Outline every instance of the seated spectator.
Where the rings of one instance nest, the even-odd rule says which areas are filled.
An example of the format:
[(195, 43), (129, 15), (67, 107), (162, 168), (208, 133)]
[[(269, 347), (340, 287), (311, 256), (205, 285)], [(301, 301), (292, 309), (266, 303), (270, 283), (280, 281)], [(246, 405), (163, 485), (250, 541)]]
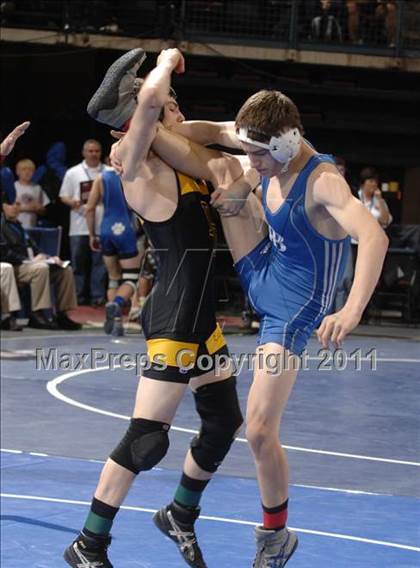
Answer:
[(384, 43), (387, 41), (390, 46), (395, 46), (397, 11), (398, 9), (396, 1), (376, 0), (346, 0), (346, 4), (348, 15), (348, 32), (350, 41), (354, 43), (362, 43), (366, 41), (370, 43)]
[(15, 183), (16, 197), (16, 201), (20, 203), (20, 211), (18, 219), (25, 229), (31, 228), (37, 226), (37, 219), (38, 215), (45, 215), (46, 211), (46, 207), (50, 202), (49, 198), (42, 189), (40, 185), (36, 185), (31, 181), (36, 168), (34, 162), (29, 159), (24, 159), (17, 162), (15, 171), (18, 179)]
[(21, 305), (13, 267), (14, 266), (8, 263), (0, 262), (0, 283), (1, 305), (1, 322), (0, 327), (2, 330), (21, 331), (22, 327), (17, 324), (15, 313), (21, 309)]
[(378, 221), (383, 228), (389, 227), (393, 219), (386, 202), (383, 198), (382, 193), (379, 187), (379, 176), (376, 170), (371, 167), (365, 167), (360, 174), (360, 180), (361, 184), (358, 193), (359, 198), (365, 206)]
[[(58, 257), (49, 257), (41, 252), (18, 220), (19, 210), (19, 202), (12, 204), (3, 204), (4, 215), (1, 220), (1, 238), (3, 244), (1, 248), (1, 260), (13, 265), (18, 285), (23, 284), (31, 284), (31, 300), (32, 310), (28, 326), (40, 329), (58, 329), (75, 330), (80, 329), (81, 325), (73, 321), (68, 317), (66, 312), (77, 307), (74, 279), (72, 269), (68, 266)], [(57, 312), (53, 320), (47, 320), (43, 314), (43, 310), (52, 309), (51, 292), (51, 285), (56, 285), (57, 297)]]
[(397, 20), (398, 6), (396, 1), (378, 1), (377, 13), (378, 17), (382, 17), (384, 21), (384, 29), (387, 41), (389, 47), (395, 47), (396, 41), (396, 34)]
[(332, 0), (320, 0), (320, 13), (313, 18), (311, 25), (311, 39), (320, 41), (337, 42), (342, 42), (342, 30), (336, 14), (332, 5)]

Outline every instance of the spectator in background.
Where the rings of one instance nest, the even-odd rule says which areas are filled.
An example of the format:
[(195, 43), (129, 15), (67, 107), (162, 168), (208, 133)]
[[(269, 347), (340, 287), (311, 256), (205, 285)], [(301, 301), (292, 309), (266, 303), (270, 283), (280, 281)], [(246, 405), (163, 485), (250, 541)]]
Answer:
[[(59, 195), (63, 203), (70, 208), (70, 228), (69, 232), (71, 256), (76, 285), (78, 304), (104, 305), (105, 301), (105, 280), (106, 272), (101, 253), (92, 251), (89, 245), (89, 233), (85, 216), (85, 207), (95, 178), (107, 168), (101, 161), (102, 146), (97, 140), (90, 139), (85, 141), (82, 149), (83, 161), (75, 166), (67, 170), (62, 183)], [(102, 218), (102, 210), (99, 206), (96, 211), (96, 227), (99, 228)]]
[(35, 172), (36, 167), (33, 161), (29, 159), (23, 159), (17, 162), (15, 170), (18, 179), (15, 183), (16, 199), (20, 204), (19, 220), (25, 229), (36, 227), (38, 215), (44, 216), (46, 212), (46, 207), (50, 202), (49, 198), (43, 190), (41, 186), (33, 183), (32, 178)]
[(342, 42), (342, 30), (336, 13), (332, 4), (332, 0), (320, 0), (319, 4), (320, 4), (319, 14), (312, 19), (311, 26), (311, 39), (320, 41), (335, 42)]
[[(353, 282), (354, 272), (354, 252), (352, 247), (349, 252), (348, 258), (345, 267), (341, 280), (337, 283), (336, 294), (334, 300), (333, 313), (337, 312), (343, 308), (346, 302)], [(339, 156), (334, 156), (335, 163), (338, 171), (352, 187), (347, 179), (347, 168), (345, 159)]]
[(386, 202), (379, 187), (379, 176), (376, 170), (371, 167), (365, 167), (360, 174), (360, 180), (361, 184), (358, 193), (359, 198), (365, 206), (380, 224), (382, 228), (388, 227), (391, 223), (393, 219)]
[[(32, 310), (28, 326), (40, 329), (56, 329), (77, 330), (82, 326), (68, 317), (66, 312), (77, 307), (73, 273), (71, 267), (66, 265), (59, 257), (50, 257), (40, 252), (34, 241), (29, 236), (18, 220), (19, 210), (19, 202), (12, 204), (3, 204), (4, 215), (1, 220), (1, 261), (13, 264), (17, 284), (31, 284), (31, 304)], [(51, 290), (51, 284), (57, 286), (57, 312), (54, 320), (48, 320), (44, 317), (43, 310), (52, 309)]]
[(378, 0), (346, 0), (346, 4), (348, 15), (348, 32), (350, 41), (354, 43), (362, 43), (367, 40), (370, 43), (384, 43), (386, 40), (392, 48), (395, 44), (397, 13), (398, 7), (396, 1)]
[[(0, 283), (1, 305), (1, 322), (0, 326), (1, 330), (21, 331), (22, 327), (17, 324), (15, 313), (21, 309), (21, 304), (16, 281), (13, 265), (9, 263), (0, 262)], [(5, 242), (2, 238), (1, 243), (1, 248), (5, 247)]]
[(384, 29), (386, 37), (389, 47), (395, 47), (396, 41), (396, 30), (397, 22), (398, 6), (396, 1), (378, 1), (377, 14), (378, 16), (383, 18), (384, 22)]
[(11, 153), (18, 138), (24, 134), (24, 133), (30, 125), (30, 121), (25, 121), (19, 125), (2, 140), (0, 144), (0, 160)]
[[(4, 158), (11, 153), (18, 138), (23, 135), (31, 123), (27, 121), (20, 124), (1, 141), (0, 146), (0, 171), (0, 185), (1, 203), (15, 203), (15, 197), (14, 178), (10, 168), (3, 167)], [(0, 138), (2, 138), (1, 134)]]

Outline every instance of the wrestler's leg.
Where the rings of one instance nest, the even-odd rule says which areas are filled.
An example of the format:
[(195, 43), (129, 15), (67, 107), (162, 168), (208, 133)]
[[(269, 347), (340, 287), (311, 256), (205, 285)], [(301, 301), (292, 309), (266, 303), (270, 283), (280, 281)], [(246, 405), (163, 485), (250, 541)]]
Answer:
[(119, 263), (117, 255), (109, 255), (103, 254), (103, 259), (107, 272), (108, 276), (108, 280), (107, 301), (112, 301), (116, 294), (121, 276), (121, 267)]
[(105, 333), (115, 336), (120, 336), (124, 335), (124, 330), (122, 318), (122, 310), (132, 296), (136, 293), (140, 271), (140, 265), (141, 259), (139, 253), (133, 253), (132, 255), (119, 258), (118, 265), (120, 268), (120, 274), (119, 285), (116, 289), (112, 300), (106, 304), (106, 318), (104, 326)]
[[(277, 343), (266, 343), (257, 350), (257, 366), (249, 395), (247, 409), (247, 437), (254, 457), (263, 508), (263, 525), (256, 528), (257, 554), (254, 565), (259, 568), (267, 565), (266, 550), (270, 549), (271, 559), (286, 561), (293, 553), (297, 545), (297, 537), (286, 528), (288, 504), (288, 466), (287, 457), (279, 438), (279, 431), (283, 414), (297, 375), (297, 358)], [(271, 357), (270, 367), (267, 364), (267, 356)], [(275, 357), (276, 365), (272, 365), (273, 356)]]
[(225, 237), (235, 263), (248, 254), (267, 236), (267, 226), (263, 209), (260, 201), (252, 192), (248, 197), (244, 206), (237, 216), (220, 217)]
[[(164, 534), (173, 540), (190, 566), (206, 568), (195, 534), (194, 524), (200, 513), (199, 503), (204, 490), (228, 451), (242, 423), (242, 418), (236, 388), (236, 379), (232, 375), (232, 369), (227, 365), (220, 373), (212, 371), (191, 380), (190, 385), (193, 390), (197, 411), (201, 419), (200, 433), (193, 440), (184, 463), (183, 473), (172, 502), (158, 511), (154, 517), (155, 524)], [(191, 535), (186, 540), (185, 535)]]
[(100, 565), (106, 568), (111, 567), (106, 550), (110, 541), (109, 534), (113, 521), (137, 474), (141, 471), (150, 469), (160, 461), (166, 453), (169, 444), (167, 432), (184, 393), (187, 385), (179, 383), (170, 383), (142, 377), (139, 382), (133, 416), (126, 434), (108, 459), (103, 468), (87, 519), (80, 535), (66, 550), (64, 556), (68, 564), (76, 568), (84, 561), (87, 566)]

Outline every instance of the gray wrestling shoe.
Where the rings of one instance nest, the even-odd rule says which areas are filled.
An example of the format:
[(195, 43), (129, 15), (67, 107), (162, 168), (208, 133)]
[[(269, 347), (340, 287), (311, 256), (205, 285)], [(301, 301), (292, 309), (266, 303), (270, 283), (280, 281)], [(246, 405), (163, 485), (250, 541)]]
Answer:
[(135, 48), (119, 58), (109, 67), (101, 84), (89, 102), (87, 108), (88, 113), (93, 119), (108, 125), (119, 131), (124, 125), (133, 115), (136, 107), (136, 97), (142, 81), (136, 77), (136, 73), (146, 58), (146, 54), (142, 48)]
[(253, 568), (280, 568), (284, 567), (297, 548), (298, 542), (297, 536), (293, 532), (286, 528), (279, 530), (267, 530), (260, 527), (256, 527), (257, 553), (253, 564)]

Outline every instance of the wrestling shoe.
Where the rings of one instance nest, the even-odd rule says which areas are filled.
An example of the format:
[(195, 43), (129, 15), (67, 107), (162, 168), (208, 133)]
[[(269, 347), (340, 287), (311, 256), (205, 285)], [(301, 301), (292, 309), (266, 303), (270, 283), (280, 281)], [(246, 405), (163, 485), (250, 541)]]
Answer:
[(108, 302), (105, 307), (105, 314), (106, 318), (104, 324), (104, 330), (106, 334), (116, 336), (124, 336), (124, 330), (122, 320), (121, 307), (115, 302)]
[[(196, 568), (207, 568), (203, 558), (202, 553), (198, 545), (194, 527), (194, 522), (198, 517), (201, 509), (199, 508), (192, 512), (174, 503), (170, 505), (162, 508), (153, 516), (153, 520), (158, 529), (169, 538), (174, 541), (186, 563), (191, 567)], [(179, 521), (179, 518), (185, 517), (186, 522)], [(175, 512), (176, 520), (172, 511)]]
[(256, 527), (257, 553), (253, 564), (253, 568), (280, 568), (284, 567), (296, 549), (298, 544), (298, 540), (295, 534), (286, 528), (279, 530), (267, 530), (260, 527)]
[(110, 562), (107, 555), (107, 549), (111, 541), (111, 537), (92, 538), (87, 536), (82, 532), (76, 539), (64, 552), (64, 559), (68, 564), (74, 568), (113, 568), (113, 566)]
[(136, 78), (136, 73), (146, 58), (146, 54), (142, 48), (135, 48), (119, 58), (109, 67), (101, 84), (89, 102), (87, 108), (88, 114), (94, 119), (110, 126), (120, 131), (133, 115), (136, 107), (136, 96), (142, 80)]

